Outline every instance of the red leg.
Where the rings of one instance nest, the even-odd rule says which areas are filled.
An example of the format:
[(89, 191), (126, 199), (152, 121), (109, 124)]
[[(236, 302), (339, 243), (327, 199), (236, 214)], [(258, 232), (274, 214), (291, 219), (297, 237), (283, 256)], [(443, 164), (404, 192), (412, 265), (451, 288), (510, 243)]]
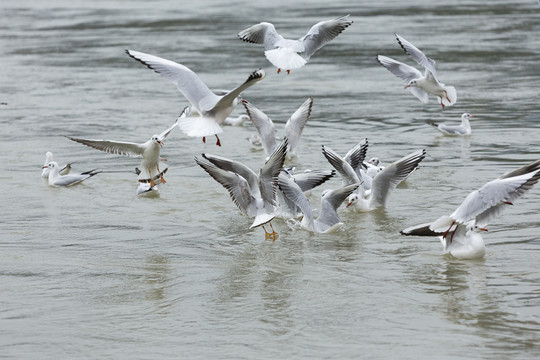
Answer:
[(456, 223), (454, 222), (452, 222), (452, 224), (450, 226), (443, 235), (443, 237), (442, 235), (443, 239), (445, 239), (453, 225)]
[(205, 137), (202, 138), (203, 143), (207, 142), (206, 141)]
[(218, 136), (216, 135), (218, 134), (215, 135), (217, 140), (216, 144), (217, 146), (221, 146), (220, 140)]
[(287, 70), (287, 74), (290, 74), (290, 70), (291, 69)]
[(277, 73), (279, 74), (281, 72), (281, 68), (278, 68)]
[(444, 92), (445, 92), (446, 98), (451, 104), (451, 101), (448, 96), (446, 89)]

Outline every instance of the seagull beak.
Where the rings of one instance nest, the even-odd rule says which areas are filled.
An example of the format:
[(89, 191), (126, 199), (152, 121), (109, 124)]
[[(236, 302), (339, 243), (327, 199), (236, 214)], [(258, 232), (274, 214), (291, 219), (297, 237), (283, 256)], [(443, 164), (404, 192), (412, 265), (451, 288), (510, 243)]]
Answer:
[(42, 167), (43, 169), (48, 168), (48, 165), (47, 167), (46, 165)]
[(404, 89), (406, 89), (410, 87), (410, 85), (408, 84), (404, 86)]
[(348, 202), (346, 206), (347, 209), (351, 204), (352, 206), (352, 202)]
[(163, 141), (159, 141), (159, 139), (157, 142), (161, 148), (163, 145)]
[(479, 228), (477, 229), (483, 231), (487, 232), (489, 230), (486, 228)]

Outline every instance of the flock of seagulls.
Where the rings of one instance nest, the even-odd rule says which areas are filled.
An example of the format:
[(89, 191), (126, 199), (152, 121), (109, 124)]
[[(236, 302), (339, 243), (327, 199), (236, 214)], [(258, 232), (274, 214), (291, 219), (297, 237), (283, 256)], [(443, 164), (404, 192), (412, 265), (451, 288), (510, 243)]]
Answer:
[[(127, 55), (171, 81), (191, 105), (185, 108), (172, 126), (142, 143), (67, 137), (71, 140), (107, 153), (124, 156), (142, 157), (140, 168), (136, 168), (139, 184), (136, 194), (140, 196), (158, 193), (157, 185), (165, 183), (164, 175), (168, 168), (159, 154), (165, 139), (176, 126), (189, 137), (200, 137), (204, 143), (207, 137), (215, 136), (217, 146), (221, 146), (222, 125), (240, 125), (249, 120), (258, 132), (249, 140), (252, 145), (263, 149), (267, 157), (265, 162), (257, 172), (237, 161), (221, 156), (205, 153), (194, 158), (195, 162), (228, 192), (233, 202), (243, 214), (253, 219), (250, 228), (263, 227), (267, 240), (278, 238), (271, 221), (278, 217), (295, 221), (307, 230), (316, 233), (332, 232), (343, 226), (337, 210), (343, 205), (348, 211), (365, 212), (386, 207), (390, 194), (417, 169), (426, 155), (426, 149), (419, 149), (385, 166), (376, 158), (366, 159), (368, 140), (362, 140), (342, 157), (325, 144), (320, 150), (334, 170), (308, 170), (295, 174), (295, 167), (285, 167), (285, 162), (295, 159), (300, 137), (310, 117), (313, 103), (312, 97), (305, 100), (286, 122), (284, 136), (277, 136), (273, 122), (268, 115), (243, 98), (243, 92), (266, 77), (263, 69), (254, 70), (245, 81), (231, 90), (211, 90), (192, 70), (181, 64), (153, 55), (126, 49)], [(480, 233), (495, 216), (536, 184), (540, 178), (540, 159), (502, 176), (473, 191), (451, 215), (441, 217), (433, 222), (410, 227), (400, 233), (409, 236), (438, 236), (445, 252), (462, 259), (482, 258), (485, 254), (485, 246)], [(242, 41), (264, 45), (266, 59), (277, 68), (278, 74), (302, 68), (316, 51), (335, 38), (353, 23), (347, 16), (317, 23), (299, 40), (286, 39), (278, 33), (272, 23), (262, 22), (240, 32), (238, 36)], [(429, 95), (436, 96), (442, 108), (454, 105), (458, 99), (456, 89), (439, 81), (435, 68), (435, 62), (402, 36), (395, 34), (398, 44), (425, 72), (381, 54), (376, 57), (381, 65), (403, 81), (408, 90), (423, 103), (427, 103)], [(79, 174), (70, 174), (71, 164), (61, 167), (53, 159), (52, 153), (47, 152), (42, 174), (51, 186), (62, 187), (75, 185), (99, 173), (96, 169)], [(444, 135), (465, 136), (472, 134), (469, 119), (474, 116), (464, 112), (460, 125), (428, 123)], [(341, 188), (323, 190), (317, 216), (306, 194), (314, 188), (323, 184), (337, 174), (342, 178)], [(228, 117), (239, 103), (245, 108), (246, 114), (234, 118)]]

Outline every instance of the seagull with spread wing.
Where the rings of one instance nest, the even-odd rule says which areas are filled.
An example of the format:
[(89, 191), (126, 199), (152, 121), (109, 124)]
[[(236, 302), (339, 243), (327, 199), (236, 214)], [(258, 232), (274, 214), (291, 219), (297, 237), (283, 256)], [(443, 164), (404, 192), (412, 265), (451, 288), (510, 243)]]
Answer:
[(82, 144), (111, 154), (132, 157), (142, 157), (138, 178), (139, 182), (146, 183), (150, 183), (150, 188), (155, 187), (155, 181), (166, 182), (163, 175), (167, 170), (166, 166), (162, 166), (162, 170), (160, 170), (160, 151), (163, 144), (164, 140), (172, 130), (172, 129), (178, 125), (178, 121), (186, 117), (189, 109), (186, 107), (174, 124), (160, 134), (153, 135), (150, 140), (143, 143), (126, 142), (106, 140), (97, 140), (68, 137), (69, 139)]
[[(274, 151), (261, 169), (256, 173), (245, 165), (239, 162), (222, 157), (205, 153), (206, 154), (202, 154), (203, 159), (195, 158), (196, 163), (204, 169), (210, 176), (224, 187), (229, 193), (232, 200), (242, 213), (254, 219), (250, 228), (262, 226), (266, 234), (266, 238), (274, 239), (277, 234), (274, 230), (270, 222), (275, 216), (277, 184), (277, 180), (285, 159), (286, 151), (288, 143), (286, 137)], [(271, 233), (267, 232), (263, 225), (269, 223), (272, 229)]]
[(176, 85), (177, 89), (183, 94), (190, 103), (193, 111), (197, 112), (200, 116), (190, 116), (180, 120), (178, 126), (185, 134), (191, 137), (202, 137), (204, 143), (207, 136), (215, 135), (217, 140), (216, 145), (221, 146), (221, 144), (218, 134), (223, 131), (221, 126), (234, 109), (242, 92), (260, 81), (265, 77), (265, 72), (261, 69), (255, 71), (251, 73), (246, 81), (237, 87), (230, 91), (219, 91), (213, 92), (208, 87), (192, 70), (181, 64), (149, 54), (131, 50), (125, 50), (128, 55), (166, 78)]
[(348, 15), (331, 20), (322, 21), (312, 26), (308, 33), (298, 40), (286, 39), (278, 33), (272, 23), (264, 22), (254, 25), (240, 32), (237, 36), (244, 41), (256, 44), (263, 44), (265, 48), (265, 57), (276, 67), (279, 74), (283, 68), (289, 74), (291, 69), (297, 69), (305, 65), (313, 54), (327, 43), (335, 38), (344, 30), (354, 22), (348, 19)]
[(428, 57), (411, 43), (397, 34), (395, 34), (398, 42), (405, 52), (409, 55), (420, 65), (425, 68), (424, 75), (416, 68), (382, 55), (377, 55), (377, 61), (384, 67), (396, 76), (406, 82), (405, 88), (407, 89), (423, 103), (428, 103), (428, 93), (438, 97), (442, 107), (454, 105), (457, 100), (457, 94), (456, 89), (452, 86), (448, 86), (438, 81), (435, 69), (435, 61)]
[(485, 245), (480, 232), (487, 231), (486, 227), (489, 222), (536, 184), (540, 178), (540, 159), (534, 162), (507, 173), (498, 178), (487, 183), (469, 194), (462, 203), (452, 214), (442, 216), (433, 222), (410, 227), (400, 232), (404, 235), (427, 236), (439, 236), (445, 252), (461, 259), (472, 259), (484, 257), (485, 253)]

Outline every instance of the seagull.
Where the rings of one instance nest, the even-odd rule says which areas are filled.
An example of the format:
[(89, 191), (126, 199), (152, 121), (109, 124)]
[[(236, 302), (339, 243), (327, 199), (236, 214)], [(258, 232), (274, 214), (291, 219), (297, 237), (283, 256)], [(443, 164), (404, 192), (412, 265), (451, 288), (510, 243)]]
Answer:
[(265, 230), (264, 225), (270, 222), (275, 216), (277, 180), (285, 159), (288, 140), (285, 138), (266, 162), (257, 174), (242, 163), (214, 155), (203, 153), (202, 156), (204, 160), (195, 157), (196, 163), (204, 169), (211, 177), (222, 185), (229, 193), (233, 201), (244, 215), (255, 218), (249, 229), (262, 226), (265, 232), (267, 239), (276, 239), (277, 234), (274, 230), (271, 223), (272, 233)]
[[(41, 176), (48, 179), (50, 171), (49, 167), (48, 169), (48, 164), (53, 161), (53, 153), (48, 151), (47, 153), (46, 151), (46, 157), (45, 162), (42, 168), (42, 172)], [(72, 163), (67, 163), (65, 166), (61, 167), (60, 171), (59, 172), (60, 175), (66, 175), (70, 173)]]
[[(259, 135), (259, 138), (265, 152), (268, 156), (273, 153), (278, 144), (276, 140), (274, 123), (267, 115), (246, 100), (241, 100), (244, 106)], [(285, 136), (288, 140), (287, 159), (292, 159), (296, 157), (296, 148), (303, 130), (310, 116), (313, 102), (313, 98), (308, 98), (291, 116), (287, 121), (285, 127)]]
[(461, 116), (461, 125), (448, 125), (443, 123), (439, 124), (428, 120), (428, 123), (443, 134), (453, 136), (465, 136), (471, 134), (471, 127), (468, 119), (475, 117), (469, 113), (463, 113)]
[(351, 193), (357, 189), (360, 184), (353, 184), (337, 189), (328, 189), (324, 190), (321, 196), (321, 210), (318, 218), (314, 219), (313, 211), (309, 201), (299, 185), (292, 177), (280, 176), (278, 179), (278, 184), (281, 190), (286, 196), (290, 200), (295, 203), (304, 215), (301, 221), (301, 226), (310, 231), (317, 233), (329, 233), (334, 231), (343, 224), (340, 219), (337, 213), (337, 209)]
[[(354, 193), (349, 196), (347, 205), (346, 207), (359, 212), (367, 212), (379, 208), (385, 207), (391, 192), (395, 189), (397, 185), (405, 179), (419, 164), (425, 157), (426, 151), (423, 149), (407, 155), (387, 166), (373, 178), (371, 190), (368, 196), (362, 190), (360, 194)], [(330, 148), (323, 146), (323, 153), (326, 158), (342, 177), (345, 184), (362, 183), (363, 179), (359, 178), (357, 174), (349, 164)]]
[(101, 171), (92, 170), (78, 174), (60, 175), (60, 169), (59, 164), (53, 161), (48, 163), (46, 167), (49, 171), (48, 182), (50, 186), (59, 187), (70, 186), (78, 184), (87, 179), (101, 172)]
[(454, 87), (446, 85), (438, 81), (435, 69), (435, 61), (427, 56), (412, 44), (397, 34), (395, 34), (398, 42), (405, 52), (411, 56), (417, 63), (425, 68), (424, 76), (420, 71), (413, 67), (382, 55), (377, 55), (377, 61), (388, 70), (406, 83), (405, 88), (407, 89), (423, 103), (428, 103), (428, 93), (438, 97), (442, 107), (454, 105), (457, 100), (457, 94)]
[(167, 170), (166, 165), (164, 170), (160, 170), (160, 151), (164, 140), (172, 130), (172, 129), (178, 125), (179, 120), (185, 118), (188, 112), (188, 107), (186, 107), (173, 125), (161, 133), (151, 137), (151, 139), (142, 144), (138, 143), (103, 140), (79, 139), (81, 138), (68, 137), (69, 139), (87, 146), (112, 154), (131, 157), (142, 157), (141, 165), (141, 171), (138, 176), (139, 182), (145, 183), (149, 182), (152, 189), (155, 185), (155, 180), (159, 179), (161, 183), (166, 183), (163, 175)]
[(312, 26), (308, 33), (298, 40), (286, 39), (281, 36), (276, 30), (273, 24), (266, 22), (262, 22), (252, 26), (240, 32), (237, 36), (244, 41), (256, 44), (264, 44), (266, 57), (277, 69), (278, 74), (285, 69), (288, 75), (291, 69), (297, 69), (305, 65), (306, 63), (315, 52), (340, 34), (344, 30), (354, 22), (349, 20), (348, 15), (331, 20), (322, 21)]
[(244, 83), (232, 90), (221, 95), (219, 95), (209, 89), (195, 73), (184, 65), (152, 55), (132, 50), (125, 50), (128, 55), (173, 82), (190, 103), (193, 111), (197, 112), (201, 116), (193, 117), (186, 117), (179, 122), (179, 128), (187, 135), (191, 137), (202, 137), (204, 143), (207, 136), (215, 135), (217, 140), (216, 145), (221, 146), (220, 140), (217, 134), (223, 131), (221, 126), (233, 110), (237, 103), (239, 95), (246, 89), (260, 81), (265, 77), (265, 72), (261, 69), (252, 72)]
[(492, 219), (498, 215), (509, 205), (513, 205), (513, 202), (534, 186), (540, 178), (540, 159), (534, 162), (507, 173), (498, 178), (487, 183), (469, 194), (458, 208), (450, 215), (445, 215), (431, 223), (414, 226), (400, 232), (404, 235), (427, 236), (439, 236), (445, 252), (450, 254), (459, 259), (473, 259), (485, 257), (485, 245), (481, 235), (481, 231), (487, 231), (486, 227)]

